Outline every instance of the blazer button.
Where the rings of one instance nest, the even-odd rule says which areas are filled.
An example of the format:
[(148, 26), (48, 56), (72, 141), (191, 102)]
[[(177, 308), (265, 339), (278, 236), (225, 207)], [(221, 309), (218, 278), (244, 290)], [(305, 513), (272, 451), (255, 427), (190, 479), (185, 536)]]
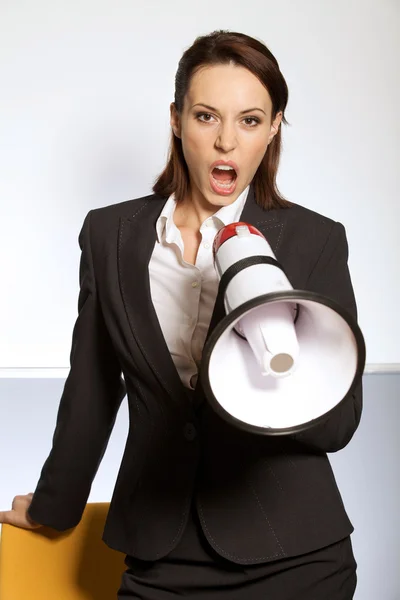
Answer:
[(189, 422), (184, 425), (183, 432), (184, 430), (184, 436), (187, 441), (193, 441), (196, 437), (197, 433), (194, 424)]

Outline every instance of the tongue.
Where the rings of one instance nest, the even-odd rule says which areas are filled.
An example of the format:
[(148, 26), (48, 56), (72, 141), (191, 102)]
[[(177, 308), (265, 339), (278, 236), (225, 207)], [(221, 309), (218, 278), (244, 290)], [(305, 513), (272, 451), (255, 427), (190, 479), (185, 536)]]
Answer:
[(228, 183), (234, 180), (235, 178), (235, 171), (233, 170), (221, 170), (217, 168), (214, 168), (212, 172), (213, 177), (217, 180), (224, 183)]

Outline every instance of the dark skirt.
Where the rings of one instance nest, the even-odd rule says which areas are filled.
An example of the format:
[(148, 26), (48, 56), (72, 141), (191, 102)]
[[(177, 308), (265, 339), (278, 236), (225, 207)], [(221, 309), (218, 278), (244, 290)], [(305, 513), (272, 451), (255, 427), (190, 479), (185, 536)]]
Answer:
[(176, 596), (199, 600), (352, 600), (356, 585), (356, 562), (353, 555), (350, 536), (327, 547), (300, 556), (254, 565), (241, 565), (233, 563), (217, 554), (210, 546), (203, 533), (196, 512), (192, 510), (184, 533), (178, 546), (167, 556), (157, 561), (144, 561), (126, 555), (125, 563), (128, 568), (123, 575), (118, 595), (118, 600), (130, 598), (144, 600), (176, 600)]

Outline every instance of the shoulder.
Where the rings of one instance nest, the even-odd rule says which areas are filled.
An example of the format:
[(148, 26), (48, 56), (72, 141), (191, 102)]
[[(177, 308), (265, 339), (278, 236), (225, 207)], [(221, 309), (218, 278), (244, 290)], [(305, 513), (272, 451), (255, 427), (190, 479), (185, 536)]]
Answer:
[(293, 272), (293, 280), (298, 280), (298, 285), (302, 286), (318, 263), (327, 265), (330, 261), (336, 265), (347, 260), (348, 254), (348, 247), (346, 233), (343, 224), (323, 214), (297, 204), (293, 204), (288, 208), (282, 209), (281, 217), (283, 225), (280, 249), (280, 258), (287, 268)]
[(140, 215), (149, 217), (161, 211), (167, 199), (155, 194), (145, 196), (125, 201), (90, 210), (85, 219), (84, 224), (82, 229), (90, 229), (90, 238), (97, 240), (107, 240), (109, 236), (113, 236), (120, 226), (121, 220), (126, 219), (133, 218)]
[(329, 217), (299, 204), (293, 203), (291, 207), (283, 209), (286, 213), (288, 224), (293, 226), (301, 224), (304, 227), (309, 229), (318, 228), (324, 231), (329, 231), (335, 225), (336, 221)]
[(107, 221), (110, 219), (116, 219), (133, 217), (147, 205), (150, 204), (162, 206), (166, 199), (154, 194), (149, 195), (117, 203), (91, 210), (90, 212), (92, 220), (96, 222), (103, 221)]
[(285, 212), (286, 233), (300, 245), (305, 244), (308, 248), (313, 247), (317, 250), (322, 248), (330, 237), (343, 237), (345, 234), (344, 226), (339, 222), (325, 215), (298, 204), (293, 203), (291, 207), (283, 209)]

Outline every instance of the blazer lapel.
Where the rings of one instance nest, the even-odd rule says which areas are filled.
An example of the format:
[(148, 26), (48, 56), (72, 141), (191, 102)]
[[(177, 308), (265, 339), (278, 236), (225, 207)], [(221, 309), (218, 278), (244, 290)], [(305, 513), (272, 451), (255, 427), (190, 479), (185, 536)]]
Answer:
[(247, 199), (240, 218), (241, 221), (246, 222), (254, 226), (261, 231), (267, 240), (278, 260), (279, 260), (281, 241), (286, 219), (286, 209), (274, 209), (267, 211), (260, 207), (255, 201), (254, 186), (251, 185)]
[[(161, 329), (151, 297), (149, 274), (148, 266), (156, 240), (156, 222), (166, 200), (157, 196), (153, 197), (139, 207), (136, 213), (129, 217), (121, 217), (120, 222), (118, 253), (118, 268), (121, 294), (126, 314), (133, 336), (143, 355), (149, 367), (163, 388), (174, 398), (178, 398), (185, 393), (184, 387), (174, 364)], [(138, 351), (134, 347), (133, 355)]]

